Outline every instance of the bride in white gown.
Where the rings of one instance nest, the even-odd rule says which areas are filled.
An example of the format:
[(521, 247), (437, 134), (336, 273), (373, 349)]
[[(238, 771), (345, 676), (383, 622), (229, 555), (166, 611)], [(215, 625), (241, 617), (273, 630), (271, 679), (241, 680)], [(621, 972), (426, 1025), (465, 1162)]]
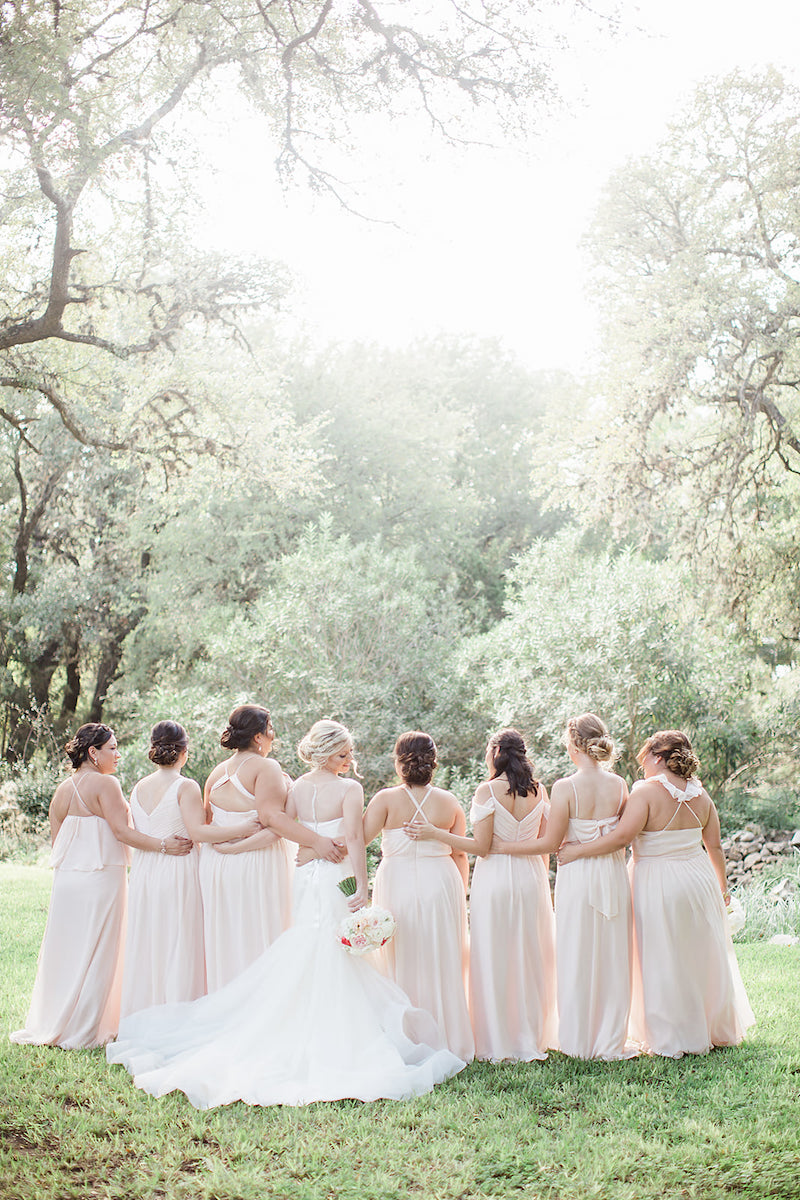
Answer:
[[(121, 1021), (118, 1040), (107, 1047), (108, 1061), (125, 1065), (137, 1086), (156, 1097), (181, 1089), (196, 1107), (205, 1109), (239, 1100), (256, 1105), (297, 1105), (348, 1098), (370, 1101), (381, 1098), (404, 1099), (430, 1091), (435, 1084), (459, 1072), (466, 1064), (445, 1048), (443, 1035), (429, 1013), (413, 1008), (405, 993), (363, 958), (348, 954), (339, 943), (338, 927), (343, 917), (366, 902), (367, 882), (362, 822), (363, 792), (357, 781), (341, 779), (353, 762), (353, 742), (348, 730), (334, 721), (319, 721), (299, 745), (298, 752), (313, 768), (293, 786), (287, 810), (321, 836), (344, 839), (349, 854), (339, 865), (309, 857), (311, 852), (301, 848), (294, 880), (293, 926), (276, 940), (248, 969), (219, 991), (195, 1001), (147, 1009)], [(347, 875), (355, 875), (358, 890), (348, 903), (337, 885)]]

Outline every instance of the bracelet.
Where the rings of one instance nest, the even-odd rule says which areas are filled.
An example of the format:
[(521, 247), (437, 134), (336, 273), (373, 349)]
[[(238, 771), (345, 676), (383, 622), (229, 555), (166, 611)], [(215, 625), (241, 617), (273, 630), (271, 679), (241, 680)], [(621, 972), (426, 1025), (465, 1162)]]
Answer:
[(162, 838), (160, 845), (160, 851), (163, 855), (167, 853), (166, 846), (166, 839)]

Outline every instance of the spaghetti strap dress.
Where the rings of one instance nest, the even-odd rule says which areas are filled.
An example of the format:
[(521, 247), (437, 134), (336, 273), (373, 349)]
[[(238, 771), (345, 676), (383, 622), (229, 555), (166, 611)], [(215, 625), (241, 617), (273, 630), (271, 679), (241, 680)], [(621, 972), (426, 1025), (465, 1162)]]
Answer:
[(54, 871), (50, 904), (28, 1016), (24, 1028), (11, 1034), (11, 1040), (18, 1043), (52, 1045), (67, 1049), (99, 1047), (116, 1036), (119, 1021), (127, 903), (127, 847), (117, 840), (105, 819), (92, 813), (86, 806), (73, 779), (76, 812), (65, 817), (52, 848), (50, 863)]
[[(413, 1004), (431, 1013), (443, 1031), (448, 1048), (463, 1061), (470, 1061), (474, 1056), (474, 1044), (465, 989), (468, 960), (467, 917), (463, 882), (449, 847), (437, 841), (413, 841), (400, 828), (382, 831), (382, 859), (375, 877), (373, 895), (375, 904), (389, 910), (396, 919), (397, 930), (393, 939), (377, 953), (382, 970), (408, 994)], [(424, 803), (431, 790), (430, 786), (421, 803), (406, 789), (419, 815), (425, 820)]]
[[(547, 869), (541, 856), (490, 854), (475, 861), (470, 897), (471, 948), (470, 953), (469, 995), (477, 1058), (493, 1061), (508, 1060), (530, 1061), (547, 1059), (547, 1049), (556, 1045), (556, 1002), (553, 910)], [(473, 824), (493, 813), (495, 836), (511, 842), (537, 837), (547, 804), (542, 799), (519, 821), (496, 799), (490, 782), (491, 798), (482, 804), (473, 801), (470, 818)]]
[[(199, 879), (199, 852), (194, 847), (188, 855), (180, 856), (135, 849), (129, 879), (128, 922), (121, 1008), (121, 1016), (158, 1004), (198, 998), (206, 992), (203, 928), (203, 911)], [(131, 812), (136, 829), (156, 839), (164, 839), (176, 835), (188, 838), (178, 802), (179, 787), (184, 780), (179, 776), (169, 788), (149, 815), (140, 804), (136, 784), (131, 795)]]
[[(249, 966), (288, 927), (290, 915), (290, 887), (285, 846), (282, 839), (266, 847), (233, 854), (220, 854), (209, 843), (201, 846), (199, 875), (202, 897), (207, 988), (210, 993), (224, 986)], [(229, 811), (214, 804), (211, 799), (212, 824), (221, 825), (239, 824), (258, 814), (254, 807), (246, 811)], [(225, 763), (223, 773), (211, 788), (211, 795), (228, 780), (248, 801), (255, 799)]]
[[(633, 886), (633, 907), (636, 933), (631, 1035), (648, 1053), (677, 1058), (687, 1053), (704, 1054), (715, 1046), (739, 1045), (754, 1019), (739, 973), (718, 881), (702, 843), (702, 825), (687, 802), (701, 793), (700, 782), (691, 778), (682, 792), (663, 775), (656, 778), (677, 802), (675, 812), (663, 830), (640, 833), (634, 840), (631, 867)], [(669, 828), (684, 804), (698, 824), (685, 830)]]
[[(623, 849), (610, 854), (580, 859), (558, 867), (555, 890), (556, 947), (559, 1021), (559, 1048), (565, 1053), (577, 1058), (611, 1060), (634, 1057), (638, 1050), (627, 1041), (631, 1001), (632, 955), (632, 920), (631, 887), (625, 863), (625, 853)], [(604, 837), (617, 826), (624, 795), (624, 782), (620, 779), (620, 797), (616, 815), (600, 819), (580, 818), (577, 792), (572, 782), (576, 816), (569, 821), (566, 840), (587, 843)]]
[[(118, 1041), (107, 1048), (108, 1061), (125, 1064), (137, 1086), (155, 1097), (180, 1089), (197, 1108), (205, 1109), (241, 1100), (250, 1105), (299, 1105), (350, 1098), (366, 1101), (410, 1098), (427, 1092), (466, 1065), (445, 1047), (442, 1034), (430, 1014), (414, 1008), (405, 994), (374, 967), (374, 955), (359, 957), (347, 953), (340, 942), (339, 925), (350, 909), (337, 884), (353, 871), (348, 858), (337, 865), (317, 859), (295, 869), (294, 922), (253, 964), (223, 988), (196, 1001), (146, 1010), (123, 1020)], [(312, 803), (313, 821), (303, 823), (324, 837), (342, 838), (343, 819), (316, 821), (315, 794)]]

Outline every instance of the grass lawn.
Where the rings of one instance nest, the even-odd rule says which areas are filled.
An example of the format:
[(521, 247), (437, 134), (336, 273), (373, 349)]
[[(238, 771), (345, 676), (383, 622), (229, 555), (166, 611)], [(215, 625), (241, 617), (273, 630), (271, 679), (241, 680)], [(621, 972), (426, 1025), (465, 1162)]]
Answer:
[[(797, 949), (749, 943), (736, 949), (759, 1025), (742, 1048), (676, 1061), (646, 1059), (610, 1064), (581, 1063), (555, 1054), (544, 1064), (502, 1065), (474, 1064), (430, 1095), (408, 1102), (314, 1104), (306, 1108), (253, 1109), (240, 1104), (200, 1114), (178, 1093), (157, 1101), (137, 1091), (122, 1068), (108, 1068), (102, 1051), (67, 1052), (0, 1041), (0, 1197), (4, 1200), (63, 1200), (93, 1197), (248, 1200), (283, 1197), (299, 1200), (397, 1200), (410, 1196), (470, 1200), (519, 1197), (548, 1200), (758, 1197), (800, 1198), (800, 954)], [(50, 872), (37, 868), (0, 866), (0, 993), (4, 1034), (24, 1022), (49, 895)]]

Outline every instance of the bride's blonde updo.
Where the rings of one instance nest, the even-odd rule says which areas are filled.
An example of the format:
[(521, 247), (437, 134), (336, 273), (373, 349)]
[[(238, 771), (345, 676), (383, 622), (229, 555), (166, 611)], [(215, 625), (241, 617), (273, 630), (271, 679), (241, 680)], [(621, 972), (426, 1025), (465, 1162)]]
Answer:
[(437, 748), (431, 736), (421, 731), (410, 731), (400, 735), (395, 745), (394, 755), (399, 775), (405, 784), (414, 785), (425, 785), (429, 783), (437, 764)]
[[(345, 748), (351, 751), (355, 748), (353, 738), (348, 729), (340, 723), (329, 719), (322, 719), (314, 724), (297, 746), (297, 752), (300, 759), (307, 764), (315, 768), (322, 768), (333, 755)], [(353, 761), (353, 771), (357, 775), (357, 763)]]
[(577, 750), (599, 763), (610, 762), (616, 757), (614, 743), (605, 725), (599, 717), (592, 713), (585, 713), (569, 719), (567, 725), (567, 741)]
[(687, 779), (695, 776), (700, 767), (700, 763), (687, 736), (681, 731), (675, 730), (657, 731), (647, 739), (637, 755), (637, 761), (641, 764), (645, 756), (650, 753), (663, 759), (667, 769), (682, 778)]

